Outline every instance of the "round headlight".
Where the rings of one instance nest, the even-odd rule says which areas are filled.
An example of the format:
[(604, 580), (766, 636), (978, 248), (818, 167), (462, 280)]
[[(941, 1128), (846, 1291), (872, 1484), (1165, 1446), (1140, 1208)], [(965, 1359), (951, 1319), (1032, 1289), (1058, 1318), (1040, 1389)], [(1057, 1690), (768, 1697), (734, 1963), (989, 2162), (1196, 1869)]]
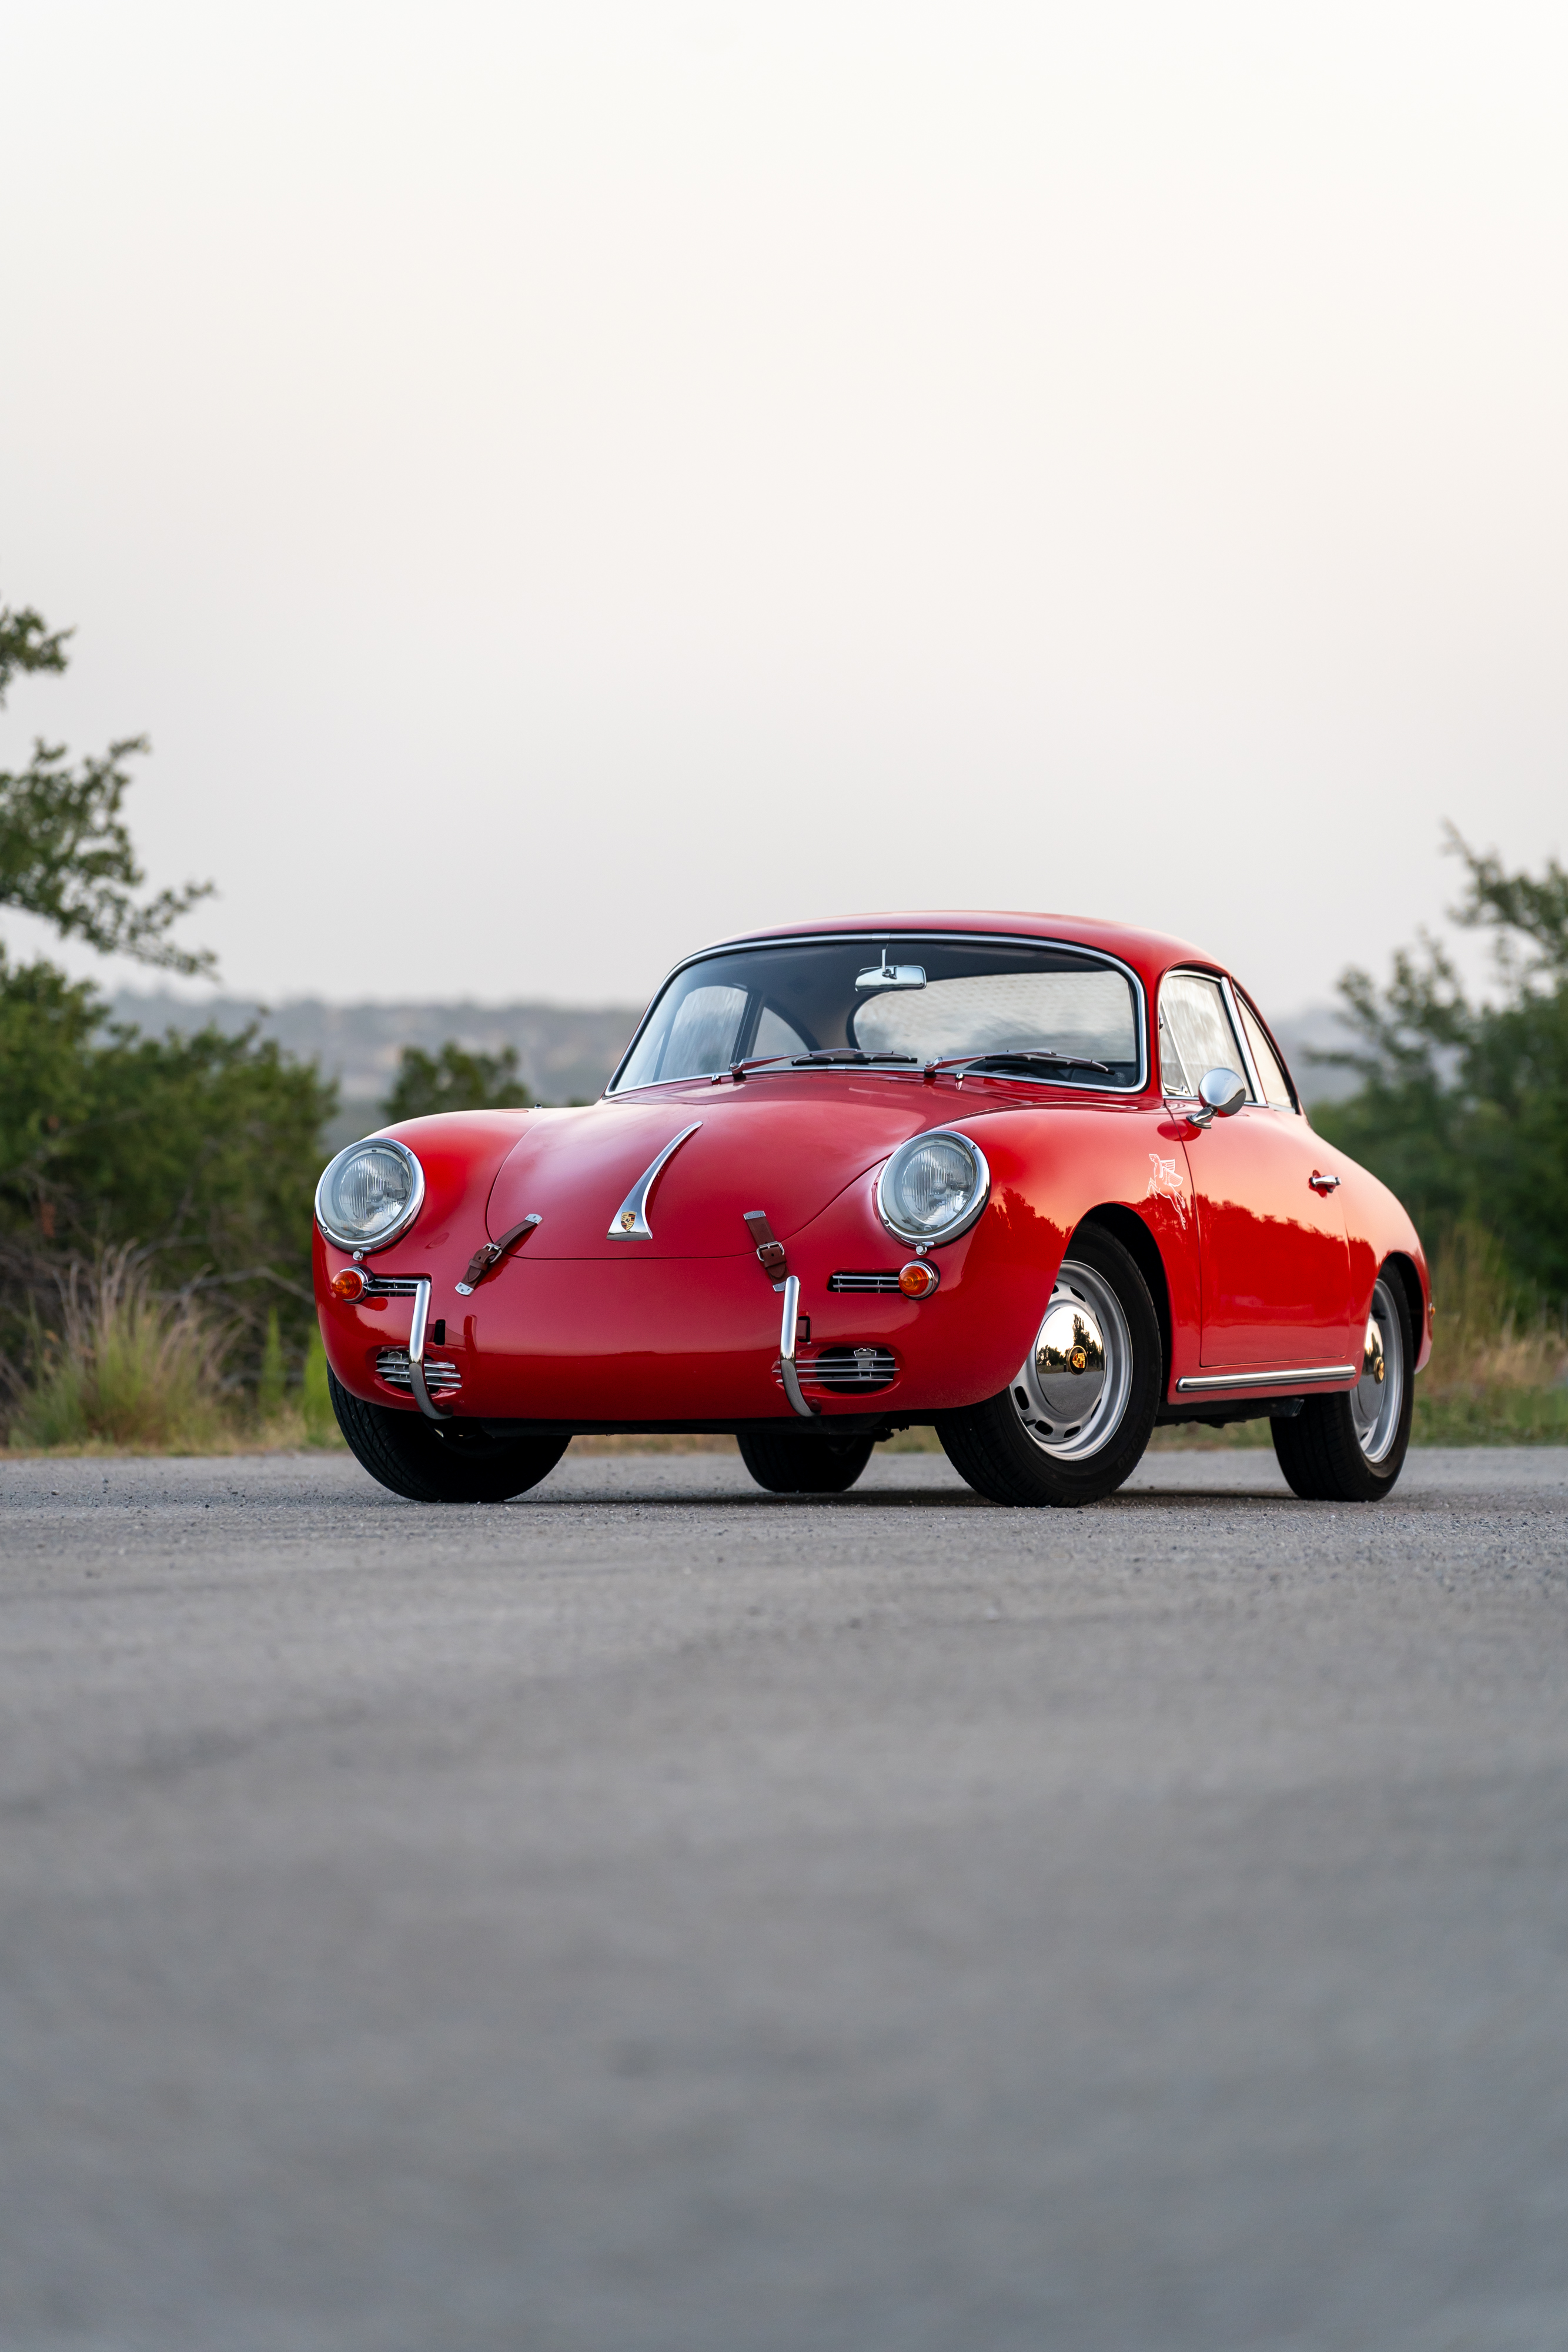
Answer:
[(326, 1239), (347, 1250), (368, 1251), (383, 1247), (406, 1230), (417, 1215), (424, 1196), (424, 1175), (418, 1160), (406, 1145), (379, 1137), (350, 1146), (329, 1163), (318, 1183), (315, 1206), (317, 1220)]
[(982, 1211), (988, 1194), (989, 1172), (983, 1153), (967, 1136), (953, 1130), (936, 1130), (910, 1139), (895, 1150), (882, 1171), (876, 1186), (877, 1209), (883, 1222), (898, 1238), (911, 1244), (934, 1244), (951, 1241), (967, 1230)]

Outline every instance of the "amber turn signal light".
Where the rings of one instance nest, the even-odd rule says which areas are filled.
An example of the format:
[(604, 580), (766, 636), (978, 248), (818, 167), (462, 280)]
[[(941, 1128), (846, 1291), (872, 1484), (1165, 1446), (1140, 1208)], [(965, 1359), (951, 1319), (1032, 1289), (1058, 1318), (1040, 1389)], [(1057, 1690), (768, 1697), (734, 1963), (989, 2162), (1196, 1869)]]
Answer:
[(924, 1261), (912, 1261), (901, 1269), (898, 1279), (901, 1292), (914, 1300), (930, 1296), (938, 1286), (940, 1276), (936, 1267)]
[(357, 1301), (363, 1297), (366, 1287), (366, 1276), (357, 1266), (341, 1269), (332, 1279), (330, 1288), (336, 1297), (348, 1302)]

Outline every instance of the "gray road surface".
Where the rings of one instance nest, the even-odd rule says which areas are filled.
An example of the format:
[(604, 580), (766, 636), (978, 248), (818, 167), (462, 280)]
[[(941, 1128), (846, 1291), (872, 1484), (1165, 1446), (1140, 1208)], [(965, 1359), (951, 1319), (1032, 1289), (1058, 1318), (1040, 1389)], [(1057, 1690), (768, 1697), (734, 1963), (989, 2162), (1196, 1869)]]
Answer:
[(1568, 2347), (1568, 1453), (1426, 1454), (1381, 1511), (1294, 1503), (1265, 1454), (1157, 1457), (1117, 1501), (1081, 1516), (979, 1506), (936, 1457), (886, 1457), (845, 1502), (771, 1502), (720, 1457), (571, 1460), (535, 1496), (500, 1509), (431, 1511), (393, 1502), (343, 1459), (0, 1466), (0, 2343), (6, 2352), (1560, 2352)]

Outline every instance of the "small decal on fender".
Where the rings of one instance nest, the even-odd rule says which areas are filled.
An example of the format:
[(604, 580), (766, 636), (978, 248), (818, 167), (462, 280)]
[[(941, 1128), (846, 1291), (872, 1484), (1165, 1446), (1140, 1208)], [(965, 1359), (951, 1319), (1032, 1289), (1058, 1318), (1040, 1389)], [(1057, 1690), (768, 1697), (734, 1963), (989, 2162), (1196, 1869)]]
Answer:
[(1176, 1159), (1165, 1159), (1151, 1151), (1148, 1156), (1151, 1163), (1151, 1172), (1145, 1197), (1169, 1199), (1176, 1207), (1178, 1214), (1185, 1222), (1186, 1207), (1181, 1168)]

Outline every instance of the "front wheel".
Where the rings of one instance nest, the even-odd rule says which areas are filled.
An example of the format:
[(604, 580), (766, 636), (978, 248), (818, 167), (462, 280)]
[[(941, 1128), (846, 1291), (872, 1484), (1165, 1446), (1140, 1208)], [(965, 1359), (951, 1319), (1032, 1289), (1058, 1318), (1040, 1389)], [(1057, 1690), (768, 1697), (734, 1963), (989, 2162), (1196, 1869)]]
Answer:
[(423, 1416), (369, 1403), (350, 1394), (329, 1370), (329, 1390), (336, 1420), (351, 1452), (374, 1478), (394, 1494), (417, 1502), (489, 1503), (504, 1501), (534, 1486), (557, 1465), (570, 1441), (568, 1437), (492, 1436), (477, 1426), (455, 1421), (436, 1425)]
[(1364, 1341), (1362, 1372), (1351, 1391), (1307, 1398), (1299, 1415), (1272, 1421), (1273, 1444), (1280, 1465), (1293, 1492), (1303, 1499), (1355, 1502), (1380, 1500), (1396, 1483), (1408, 1448), (1414, 1403), (1413, 1369), (1415, 1355), (1411, 1321), (1402, 1283), (1385, 1276), (1375, 1282)]
[(996, 1502), (1015, 1506), (1075, 1507), (1103, 1499), (1122, 1485), (1145, 1453), (1160, 1402), (1163, 1362), (1157, 1318), (1144, 1276), (1131, 1255), (1111, 1234), (1092, 1224), (1078, 1231), (1061, 1266), (1045, 1316), (1023, 1365), (1007, 1391), (980, 1404), (945, 1415), (936, 1424), (940, 1442), (968, 1485)]
[(757, 1484), (777, 1494), (839, 1494), (847, 1491), (859, 1478), (871, 1458), (874, 1441), (868, 1437), (829, 1437), (785, 1427), (776, 1432), (748, 1432), (738, 1434), (737, 1443), (743, 1462)]

